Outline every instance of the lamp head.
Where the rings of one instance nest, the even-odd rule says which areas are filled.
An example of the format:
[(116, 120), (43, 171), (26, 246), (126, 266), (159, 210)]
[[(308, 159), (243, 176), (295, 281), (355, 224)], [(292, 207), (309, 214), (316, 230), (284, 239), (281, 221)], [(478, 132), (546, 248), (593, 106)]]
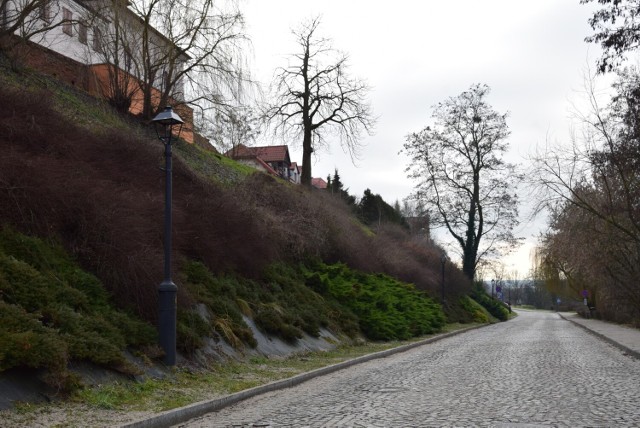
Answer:
[(172, 133), (172, 129), (174, 125), (179, 125), (179, 128), (176, 137), (179, 137), (184, 121), (182, 119), (178, 114), (174, 112), (171, 106), (167, 106), (163, 111), (156, 115), (156, 116), (152, 121), (155, 126), (156, 132), (158, 135), (159, 139), (164, 140), (166, 138), (170, 140)]
[(167, 106), (164, 110), (157, 115), (152, 121), (156, 124), (167, 126), (172, 126), (178, 124), (183, 124), (184, 122), (177, 113), (174, 112), (171, 106)]

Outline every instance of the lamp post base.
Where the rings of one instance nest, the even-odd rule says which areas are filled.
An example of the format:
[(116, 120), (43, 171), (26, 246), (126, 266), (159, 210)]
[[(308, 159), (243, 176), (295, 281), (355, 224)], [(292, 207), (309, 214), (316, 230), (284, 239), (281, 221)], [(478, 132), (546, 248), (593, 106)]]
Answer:
[(170, 279), (166, 279), (158, 286), (159, 296), (159, 323), (158, 327), (159, 335), (159, 343), (164, 352), (164, 363), (168, 366), (173, 366), (176, 362), (176, 335), (177, 313), (177, 287)]

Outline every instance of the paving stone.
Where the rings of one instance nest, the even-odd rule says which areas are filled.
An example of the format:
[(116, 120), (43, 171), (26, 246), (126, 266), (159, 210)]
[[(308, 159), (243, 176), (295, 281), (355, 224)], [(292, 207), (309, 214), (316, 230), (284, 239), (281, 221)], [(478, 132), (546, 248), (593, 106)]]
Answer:
[(640, 426), (640, 361), (629, 356), (554, 313), (546, 312), (521, 312), (516, 319), (449, 338), (402, 353), (361, 364), (324, 376), (318, 377), (295, 387), (261, 395), (180, 425), (184, 427), (326, 427), (455, 427), (459, 426), (500, 427), (519, 427)]

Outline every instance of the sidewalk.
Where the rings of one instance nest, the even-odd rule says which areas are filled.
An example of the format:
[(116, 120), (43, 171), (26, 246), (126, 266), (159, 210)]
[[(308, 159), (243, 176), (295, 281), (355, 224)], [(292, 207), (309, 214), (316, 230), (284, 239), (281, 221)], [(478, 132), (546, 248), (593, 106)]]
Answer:
[(619, 348), (629, 355), (634, 357), (640, 359), (640, 330), (616, 324), (598, 320), (581, 318), (578, 314), (569, 312), (559, 312), (558, 315), (564, 319), (569, 321), (581, 327), (600, 338)]

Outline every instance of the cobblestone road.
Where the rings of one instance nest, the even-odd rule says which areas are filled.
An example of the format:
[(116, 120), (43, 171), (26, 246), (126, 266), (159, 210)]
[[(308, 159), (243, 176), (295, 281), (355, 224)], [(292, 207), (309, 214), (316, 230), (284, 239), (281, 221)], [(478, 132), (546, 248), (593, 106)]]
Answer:
[(628, 356), (553, 313), (522, 312), (516, 319), (456, 336), (406, 352), (355, 366), (302, 384), (296, 387), (262, 395), (180, 425), (184, 427), (371, 427), (481, 426), (508, 427), (555, 426), (563, 427), (594, 426), (640, 426), (640, 361)]

